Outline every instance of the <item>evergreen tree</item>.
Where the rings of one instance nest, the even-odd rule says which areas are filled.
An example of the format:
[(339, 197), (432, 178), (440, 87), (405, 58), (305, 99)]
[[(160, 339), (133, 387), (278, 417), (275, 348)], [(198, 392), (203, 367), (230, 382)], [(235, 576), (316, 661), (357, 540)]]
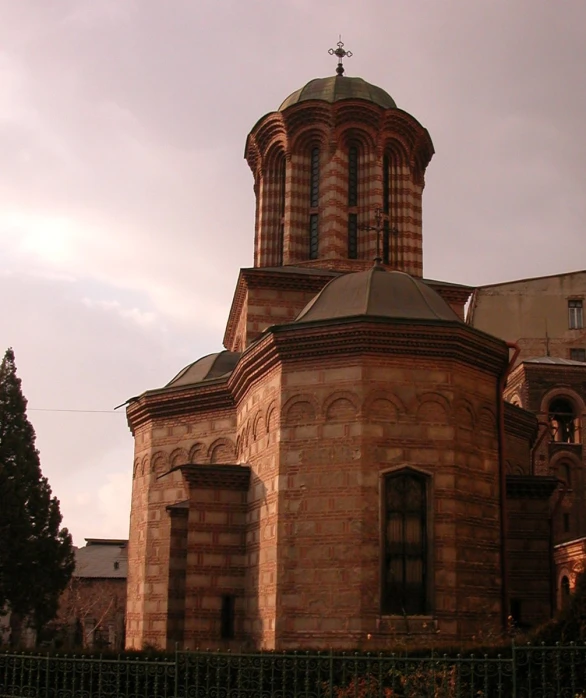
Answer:
[(38, 452), (35, 446), (35, 432), (27, 417), (26, 410), (27, 401), (22, 393), (20, 380), (17, 376), (13, 350), (8, 348), (0, 366), (0, 611), (11, 611), (12, 641), (18, 641), (21, 621), (27, 619), (38, 631), (57, 614), (59, 597), (71, 577), (74, 567), (74, 557), (71, 537), (66, 528), (60, 528), (62, 519), (57, 498), (53, 496), (47, 479), (42, 475)]

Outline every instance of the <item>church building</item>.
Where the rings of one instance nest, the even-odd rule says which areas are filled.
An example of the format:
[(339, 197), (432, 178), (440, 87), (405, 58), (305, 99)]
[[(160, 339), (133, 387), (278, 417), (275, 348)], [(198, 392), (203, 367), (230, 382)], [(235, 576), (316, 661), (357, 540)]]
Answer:
[(405, 638), (459, 640), (500, 635), (514, 621), (531, 626), (548, 619), (555, 608), (553, 513), (560, 494), (560, 476), (537, 458), (550, 455), (540, 425), (553, 408), (537, 404), (537, 390), (531, 387), (536, 364), (519, 362), (521, 347), (505, 333), (465, 320), (464, 309), (476, 289), (423, 277), (422, 199), (426, 169), (435, 151), (428, 131), (384, 90), (357, 77), (344, 76), (342, 44), (337, 45), (337, 75), (311, 80), (253, 126), (244, 151), (255, 181), (254, 266), (240, 271), (226, 326), (223, 351), (194, 360), (165, 385), (130, 400), (126, 412), (135, 443), (128, 565), (126, 647), (275, 649), (386, 648)]

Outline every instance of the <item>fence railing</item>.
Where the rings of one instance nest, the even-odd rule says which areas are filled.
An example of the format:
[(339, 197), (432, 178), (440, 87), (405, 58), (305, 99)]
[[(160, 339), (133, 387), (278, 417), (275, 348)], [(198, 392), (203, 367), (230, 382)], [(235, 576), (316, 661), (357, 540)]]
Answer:
[(495, 655), (454, 655), (402, 656), (392, 654), (304, 653), (266, 653), (244, 654), (220, 652), (177, 652), (164, 658), (87, 656), (83, 655), (44, 655), (24, 653), (0, 653), (0, 697), (5, 698), (239, 698), (579, 698), (586, 698), (586, 646), (570, 644), (561, 646), (512, 646)]

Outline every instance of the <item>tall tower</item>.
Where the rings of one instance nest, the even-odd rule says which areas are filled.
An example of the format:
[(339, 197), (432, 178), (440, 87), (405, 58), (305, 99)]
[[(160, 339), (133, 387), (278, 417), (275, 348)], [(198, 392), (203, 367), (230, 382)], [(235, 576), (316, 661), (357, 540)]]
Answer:
[[(434, 152), (430, 136), (417, 120), (399, 108), (388, 93), (358, 77), (345, 77), (339, 64), (337, 76), (314, 79), (288, 97), (277, 110), (261, 117), (248, 136), (244, 153), (255, 178), (256, 216), (254, 267), (306, 266), (348, 271), (359, 270), (379, 255), (387, 267), (422, 277), (422, 196), (425, 170)], [(372, 230), (373, 214), (378, 208), (382, 214), (380, 231)]]

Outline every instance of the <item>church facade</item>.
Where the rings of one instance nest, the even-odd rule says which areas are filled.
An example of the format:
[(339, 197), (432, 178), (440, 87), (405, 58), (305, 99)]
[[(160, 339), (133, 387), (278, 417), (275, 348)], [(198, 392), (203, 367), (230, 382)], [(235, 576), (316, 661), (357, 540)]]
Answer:
[(129, 552), (126, 640), (128, 647), (235, 647), (251, 649), (384, 648), (403, 638), (459, 640), (500, 635), (514, 619), (529, 625), (549, 619), (554, 607), (552, 512), (559, 493), (559, 478), (546, 467), (533, 468), (540, 427), (532, 403), (507, 399), (520, 370), (518, 344), (464, 321), (464, 308), (474, 288), (423, 278), (422, 205), (425, 171), (434, 151), (428, 131), (380, 88), (340, 72), (334, 77), (313, 80), (256, 123), (247, 139), (245, 155), (253, 174), (256, 199), (254, 267), (240, 271), (224, 337), (225, 350), (193, 362), (162, 388), (147, 391), (128, 403), (127, 416), (135, 442)]

